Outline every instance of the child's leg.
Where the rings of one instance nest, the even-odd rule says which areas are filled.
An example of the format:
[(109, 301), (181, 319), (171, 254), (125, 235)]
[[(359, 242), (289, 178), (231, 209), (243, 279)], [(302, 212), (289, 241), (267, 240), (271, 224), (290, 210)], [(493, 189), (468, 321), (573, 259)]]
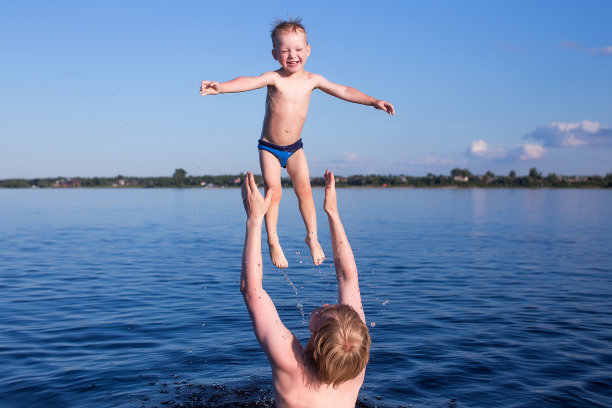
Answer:
[(287, 163), (287, 170), (293, 184), (294, 190), (299, 202), (299, 207), (307, 232), (305, 243), (309, 246), (315, 266), (321, 264), (325, 257), (324, 253), (318, 240), (316, 216), (316, 211), (313, 200), (308, 167), (304, 151), (300, 149), (291, 156)]
[(269, 208), (265, 216), (265, 222), (267, 234), (267, 240), (271, 259), (274, 265), (279, 268), (284, 268), (288, 267), (288, 262), (282, 250), (277, 233), (277, 224), (280, 200), (282, 195), (281, 178), (281, 167), (277, 158), (272, 153), (260, 149), (259, 153), (261, 170), (264, 181), (264, 187), (266, 194), (269, 190), (272, 195), (272, 200)]

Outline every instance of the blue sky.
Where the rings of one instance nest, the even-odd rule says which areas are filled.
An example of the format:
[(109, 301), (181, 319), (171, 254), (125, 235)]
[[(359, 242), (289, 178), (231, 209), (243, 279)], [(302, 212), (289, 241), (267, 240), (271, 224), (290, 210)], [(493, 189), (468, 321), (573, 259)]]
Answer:
[(605, 174), (612, 171), (612, 1), (598, 1), (329, 1), (213, 1), (3, 1), (0, 7), (0, 89), (0, 178), (124, 176), (170, 176), (176, 168), (184, 168), (190, 175), (231, 174), (259, 169), (256, 145), (264, 113), (265, 89), (240, 94), (200, 97), (199, 84), (204, 79), (226, 81), (242, 75), (253, 76), (279, 68), (271, 56), (270, 25), (277, 17), (302, 16), (312, 50), (306, 69), (394, 104), (397, 112), (395, 118), (367, 106), (347, 103), (315, 90), (302, 136), (312, 176), (331, 168), (338, 174), (448, 174), (454, 167), (469, 168), (473, 173), (526, 174), (532, 166), (546, 174)]

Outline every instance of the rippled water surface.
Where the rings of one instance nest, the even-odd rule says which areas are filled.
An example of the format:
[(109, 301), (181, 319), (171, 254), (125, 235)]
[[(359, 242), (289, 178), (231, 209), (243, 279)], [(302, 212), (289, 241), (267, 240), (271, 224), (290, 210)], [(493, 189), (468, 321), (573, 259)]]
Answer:
[[(340, 189), (339, 206), (360, 270), (364, 305), (373, 340), (372, 356), (358, 405), (372, 407), (612, 407), (612, 192), (599, 190), (500, 190)], [(239, 189), (199, 190), (0, 190), (0, 407), (271, 406), (270, 369), (253, 335), (238, 285), (245, 221)], [(298, 306), (303, 305), (306, 314), (323, 302), (334, 303), (336, 289), (332, 261), (315, 268), (303, 243), (304, 229), (293, 193), (284, 192), (278, 230), (291, 266), (286, 272), (296, 291), (265, 256), (265, 283), (286, 325), (305, 341), (309, 332)], [(325, 251), (331, 255), (331, 244), (324, 214), (318, 213), (319, 233)], [(316, 203), (322, 203), (322, 189), (314, 190)]]

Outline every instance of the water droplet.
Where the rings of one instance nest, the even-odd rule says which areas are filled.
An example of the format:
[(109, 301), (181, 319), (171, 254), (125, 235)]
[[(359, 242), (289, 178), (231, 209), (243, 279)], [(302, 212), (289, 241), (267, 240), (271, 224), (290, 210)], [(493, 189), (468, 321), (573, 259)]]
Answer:
[(301, 314), (303, 322), (303, 324), (307, 324), (305, 317), (304, 309), (298, 295), (298, 289), (290, 279), (285, 269), (281, 269), (282, 272), (287, 282), (289, 283), (293, 290), (298, 303), (297, 304)]
[(387, 298), (385, 298), (385, 299), (382, 303), (383, 306), (387, 305), (389, 303), (389, 299)]
[(201, 327), (205, 327), (205, 325), (207, 324), (203, 323), (202, 322)]
[(373, 321), (370, 323), (371, 327), (375, 327), (376, 325), (377, 324)]

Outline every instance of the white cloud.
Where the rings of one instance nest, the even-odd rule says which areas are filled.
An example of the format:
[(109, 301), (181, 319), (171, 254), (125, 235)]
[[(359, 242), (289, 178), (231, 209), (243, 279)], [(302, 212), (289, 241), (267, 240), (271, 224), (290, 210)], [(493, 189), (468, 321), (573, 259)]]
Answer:
[(344, 153), (342, 159), (343, 162), (356, 162), (361, 160), (359, 155), (356, 153)]
[(537, 159), (541, 157), (546, 154), (546, 150), (541, 145), (533, 144), (528, 143), (521, 147), (522, 151), (518, 156), (520, 160)]
[(572, 147), (589, 146), (612, 147), (612, 129), (601, 125), (600, 123), (584, 120), (577, 123), (554, 122), (548, 125), (541, 127), (530, 133), (524, 136), (525, 139), (529, 138), (543, 142), (544, 146), (553, 147)]
[(490, 158), (503, 158), (507, 156), (506, 152), (500, 148), (494, 148), (490, 147), (486, 141), (481, 139), (471, 143), (469, 150), (469, 154), (473, 156), (479, 157)]
[(487, 142), (481, 139), (471, 143), (467, 154), (470, 156), (483, 158), (498, 161), (528, 160), (533, 159), (538, 159), (546, 154), (546, 150), (541, 145), (528, 143), (509, 150), (489, 146)]
[(561, 43), (561, 47), (565, 48), (569, 48), (582, 49), (583, 47), (579, 44), (574, 42), (566, 41), (562, 41)]
[(484, 155), (488, 149), (488, 144), (483, 140), (478, 140), (476, 141), (471, 143), (470, 147), (470, 151), (473, 155), (480, 156)]
[(567, 41), (563, 41), (560, 46), (563, 48), (574, 49), (580, 52), (585, 52), (592, 55), (599, 56), (612, 56), (612, 46), (606, 46), (598, 48), (596, 47), (586, 47), (579, 43)]

